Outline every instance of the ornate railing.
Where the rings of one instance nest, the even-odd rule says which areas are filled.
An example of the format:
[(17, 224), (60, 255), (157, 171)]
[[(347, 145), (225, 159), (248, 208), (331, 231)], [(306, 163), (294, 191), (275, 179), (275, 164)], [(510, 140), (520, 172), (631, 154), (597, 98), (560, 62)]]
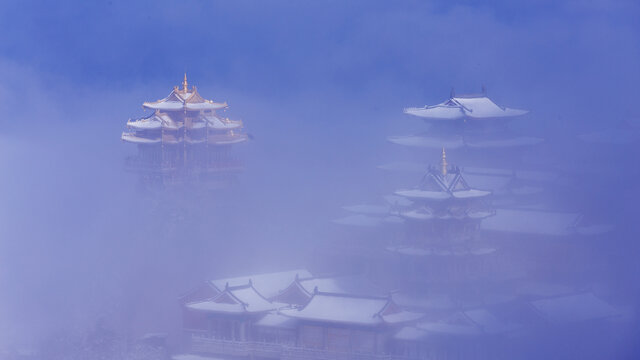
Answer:
[(190, 337), (190, 351), (196, 353), (206, 353), (219, 355), (236, 356), (240, 357), (249, 356), (287, 360), (409, 360), (409, 358), (396, 355), (333, 351), (322, 349), (317, 349), (305, 348), (281, 344), (250, 341), (239, 341), (216, 339), (201, 333), (192, 333)]
[(221, 355), (238, 356), (246, 356), (250, 355), (264, 357), (280, 358), (283, 348), (281, 344), (257, 342), (251, 341), (238, 341), (217, 339), (201, 334), (193, 334), (191, 337), (191, 351), (199, 353), (209, 353)]

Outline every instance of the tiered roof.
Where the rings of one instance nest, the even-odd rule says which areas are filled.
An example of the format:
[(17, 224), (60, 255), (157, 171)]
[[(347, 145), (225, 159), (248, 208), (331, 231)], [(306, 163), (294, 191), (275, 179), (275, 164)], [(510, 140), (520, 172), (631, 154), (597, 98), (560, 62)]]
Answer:
[[(185, 73), (182, 89), (175, 88), (166, 98), (153, 102), (142, 103), (144, 108), (154, 110), (151, 114), (140, 118), (128, 120), (127, 125), (128, 131), (123, 133), (121, 137), (123, 141), (139, 144), (154, 144), (158, 143), (171, 144), (179, 144), (183, 143), (192, 144), (206, 143), (213, 145), (228, 145), (243, 142), (249, 138), (246, 134), (236, 131), (242, 129), (243, 125), (242, 121), (232, 120), (218, 116), (215, 111), (220, 109), (224, 109), (228, 107), (226, 103), (218, 103), (201, 98), (194, 85), (189, 91)], [(196, 131), (190, 135), (186, 131), (180, 132), (178, 130)], [(198, 132), (207, 129), (206, 135)]]

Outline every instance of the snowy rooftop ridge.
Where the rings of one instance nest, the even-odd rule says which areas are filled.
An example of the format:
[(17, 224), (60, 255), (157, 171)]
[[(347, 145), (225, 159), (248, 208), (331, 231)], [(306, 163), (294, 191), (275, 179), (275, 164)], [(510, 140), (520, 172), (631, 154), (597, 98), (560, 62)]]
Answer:
[(388, 323), (401, 323), (414, 321), (423, 317), (423, 314), (409, 312), (401, 309), (394, 303), (390, 296), (384, 297), (323, 292), (315, 291), (311, 299), (305, 306), (300, 309), (288, 309), (280, 311), (284, 315), (302, 320), (321, 322), (326, 322), (372, 326)]
[(307, 269), (295, 269), (284, 271), (250, 275), (244, 276), (226, 278), (211, 280), (209, 281), (212, 285), (221, 290), (227, 286), (231, 287), (251, 285), (266, 298), (271, 298), (274, 296), (278, 295), (279, 291), (284, 289), (290, 285), (296, 278), (303, 279), (312, 278), (313, 276)]
[(421, 117), (427, 120), (453, 120), (467, 118), (475, 119), (498, 118), (513, 117), (527, 114), (527, 110), (516, 109), (499, 106), (486, 96), (484, 92), (482, 94), (466, 95), (461, 95), (457, 96), (453, 94), (447, 101), (436, 105), (427, 105), (423, 107), (412, 107), (404, 109), (404, 113), (416, 116)]
[(202, 301), (197, 301), (186, 304), (187, 308), (193, 310), (220, 313), (229, 313), (233, 314), (265, 312), (279, 308), (281, 304), (272, 303), (261, 294), (250, 284), (234, 287), (226, 286), (224, 291), (210, 299)]
[(492, 193), (484, 190), (473, 189), (469, 186), (463, 177), (460, 169), (456, 167), (450, 168), (446, 171), (441, 172), (431, 167), (423, 178), (419, 186), (413, 189), (404, 189), (395, 191), (395, 195), (403, 196), (410, 199), (427, 200), (446, 200), (452, 198), (460, 199), (484, 197)]
[(153, 102), (144, 102), (142, 107), (150, 109), (169, 111), (189, 110), (193, 111), (212, 110), (222, 109), (228, 107), (227, 103), (218, 103), (203, 98), (197, 91), (196, 87), (194, 86), (189, 90), (185, 73), (182, 90), (176, 86), (167, 97)]

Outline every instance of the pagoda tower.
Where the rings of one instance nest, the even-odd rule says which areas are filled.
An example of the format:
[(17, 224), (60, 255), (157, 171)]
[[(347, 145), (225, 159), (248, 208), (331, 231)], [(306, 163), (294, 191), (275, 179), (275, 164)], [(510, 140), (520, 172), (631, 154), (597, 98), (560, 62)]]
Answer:
[(228, 107), (227, 102), (221, 103), (204, 99), (198, 92), (195, 86), (189, 87), (185, 73), (181, 89), (176, 85), (167, 97), (153, 102), (143, 102), (143, 108), (152, 111), (149, 115), (135, 119), (129, 119), (126, 125), (127, 129), (120, 138), (126, 142), (136, 144), (138, 148), (138, 154), (127, 159), (127, 169), (141, 173), (145, 179), (151, 182), (168, 185), (191, 181), (215, 181), (228, 180), (230, 175), (242, 170), (242, 164), (230, 154), (232, 145), (247, 141), (248, 137), (243, 131), (243, 121), (230, 120), (219, 115), (219, 111), (225, 111)]
[[(439, 104), (405, 108), (404, 113), (424, 120), (427, 127), (422, 133), (410, 135), (391, 136), (387, 139), (392, 143), (416, 149), (439, 149), (445, 147), (455, 155), (460, 165), (464, 167), (465, 173), (471, 181), (493, 192), (498, 203), (510, 204), (540, 201), (539, 194), (545, 190), (549, 183), (558, 180), (559, 174), (543, 164), (526, 164), (527, 152), (545, 142), (542, 138), (520, 134), (510, 127), (513, 120), (523, 117), (529, 111), (501, 106), (488, 97), (484, 86), (481, 93), (460, 95), (451, 92), (449, 99)], [(414, 156), (415, 162), (392, 163), (381, 165), (381, 169), (392, 171), (397, 174), (409, 172), (421, 172), (425, 165), (424, 150)]]
[[(489, 200), (491, 192), (471, 187), (464, 177), (460, 169), (447, 163), (445, 149), (443, 148), (439, 167), (430, 166), (417, 187), (398, 190), (393, 194), (405, 200), (396, 204), (394, 214), (403, 220), (405, 236), (399, 236), (386, 250), (395, 254), (398, 261), (394, 268), (404, 268), (404, 278), (412, 282), (428, 283), (463, 282), (487, 275), (484, 261), (478, 261), (477, 258), (493, 254), (496, 250), (484, 243), (479, 235), (482, 220), (495, 214)], [(383, 268), (390, 268), (387, 263)]]
[(394, 193), (411, 201), (411, 205), (398, 211), (399, 216), (406, 220), (408, 228), (408, 242), (421, 248), (466, 246), (469, 241), (475, 239), (481, 220), (494, 214), (486, 198), (492, 192), (471, 188), (467, 183), (458, 167), (448, 165), (444, 147), (439, 168), (430, 167), (417, 188), (397, 191)]

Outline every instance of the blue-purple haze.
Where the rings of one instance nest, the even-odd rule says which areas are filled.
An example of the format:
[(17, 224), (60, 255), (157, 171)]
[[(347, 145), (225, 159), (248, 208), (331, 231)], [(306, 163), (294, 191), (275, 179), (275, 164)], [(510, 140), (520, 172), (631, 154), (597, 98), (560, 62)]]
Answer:
[[(422, 123), (401, 113), (404, 107), (438, 103), (446, 99), (452, 86), (459, 92), (477, 92), (483, 84), (497, 103), (533, 111), (521, 128), (555, 143), (550, 159), (571, 169), (577, 156), (585, 167), (591, 163), (572, 147), (578, 133), (623, 127), (625, 121), (640, 118), (640, 2), (628, 0), (546, 1), (113, 1), (4, 1), (0, 7), (0, 172), (0, 349), (15, 346), (38, 346), (55, 332), (81, 333), (101, 318), (130, 337), (153, 331), (175, 331), (178, 325), (177, 295), (206, 278), (300, 266), (323, 261), (313, 256), (315, 249), (340, 232), (331, 222), (346, 203), (365, 202), (393, 189), (375, 166), (406, 154), (384, 138), (421, 129)], [(206, 205), (197, 195), (161, 194), (140, 191), (136, 177), (123, 171), (123, 157), (135, 150), (118, 139), (127, 118), (143, 115), (140, 103), (165, 97), (186, 72), (203, 96), (230, 103), (229, 115), (242, 119), (255, 140), (237, 150), (245, 157), (247, 169), (236, 187)], [(593, 164), (597, 173), (568, 199), (585, 212), (603, 214), (621, 230), (598, 250), (611, 259), (599, 271), (599, 279), (622, 291), (630, 305), (639, 301), (638, 194), (638, 140), (633, 145), (613, 149)], [(638, 346), (631, 335), (621, 343), (617, 356), (631, 358)], [(437, 161), (438, 153), (423, 156)]]

